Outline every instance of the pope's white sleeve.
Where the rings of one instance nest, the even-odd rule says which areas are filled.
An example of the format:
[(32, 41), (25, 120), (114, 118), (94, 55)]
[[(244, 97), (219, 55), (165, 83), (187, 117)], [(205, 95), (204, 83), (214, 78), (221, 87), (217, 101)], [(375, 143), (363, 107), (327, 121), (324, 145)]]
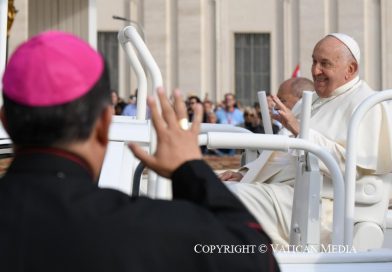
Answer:
[[(329, 139), (317, 131), (313, 129), (309, 129), (309, 140), (314, 143), (321, 146), (327, 150), (333, 157), (338, 164), (340, 168), (343, 172), (344, 174), (345, 156), (345, 148), (337, 143)], [(321, 171), (329, 175), (329, 171), (327, 167), (320, 160), (319, 166)]]

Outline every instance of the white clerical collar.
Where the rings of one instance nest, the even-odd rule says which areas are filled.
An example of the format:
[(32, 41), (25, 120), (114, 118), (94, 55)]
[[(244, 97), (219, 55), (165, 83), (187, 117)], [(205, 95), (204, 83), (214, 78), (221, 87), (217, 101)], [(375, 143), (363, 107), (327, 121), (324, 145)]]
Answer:
[(350, 89), (358, 82), (359, 82), (359, 76), (356, 76), (355, 78), (343, 85), (339, 87), (333, 92), (331, 96), (337, 96), (341, 94), (342, 94)]
[(339, 87), (333, 91), (331, 96), (324, 98), (319, 97), (317, 94), (313, 96), (312, 110), (312, 114), (313, 113), (323, 105), (328, 102), (332, 100), (338, 96), (344, 93), (353, 88), (356, 84), (360, 82), (359, 76), (356, 76), (355, 78), (350, 81)]

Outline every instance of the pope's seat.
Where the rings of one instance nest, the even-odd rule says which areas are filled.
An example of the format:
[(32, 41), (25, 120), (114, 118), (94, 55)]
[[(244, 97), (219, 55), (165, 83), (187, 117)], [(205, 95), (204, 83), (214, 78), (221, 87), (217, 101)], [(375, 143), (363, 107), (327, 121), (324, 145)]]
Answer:
[[(392, 178), (392, 173), (388, 174), (380, 175), (366, 175), (360, 178), (356, 181), (355, 196), (354, 225), (353, 240), (353, 244), (356, 249), (362, 251), (370, 249), (380, 248), (383, 243), (386, 226), (386, 216), (388, 209), (390, 198)], [(322, 197), (333, 199), (332, 189), (328, 180), (324, 180), (324, 186), (322, 192)]]
[(353, 244), (356, 250), (365, 250), (377, 248), (381, 248), (383, 244), (390, 196), (392, 179), (392, 173), (376, 176), (369, 175), (363, 177), (356, 182), (356, 187), (354, 219), (354, 223)]

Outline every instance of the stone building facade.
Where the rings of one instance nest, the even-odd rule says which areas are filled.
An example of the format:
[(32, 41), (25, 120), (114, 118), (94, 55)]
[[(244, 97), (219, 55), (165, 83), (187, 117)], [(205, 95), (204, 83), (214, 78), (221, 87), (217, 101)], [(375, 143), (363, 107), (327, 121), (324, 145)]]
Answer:
[(136, 87), (136, 80), (120, 47), (116, 44), (115, 35), (127, 22), (113, 19), (113, 14), (137, 22), (143, 28), (146, 42), (161, 70), (165, 87), (169, 90), (177, 86), (189, 93), (197, 94), (202, 98), (207, 97), (214, 101), (219, 101), (226, 92), (234, 92), (247, 103), (254, 102), (255, 93), (262, 89), (276, 92), (280, 82), (291, 76), (294, 69), (299, 63), (302, 76), (310, 77), (311, 55), (315, 43), (326, 34), (332, 32), (344, 32), (354, 37), (358, 42), (362, 50), (361, 75), (375, 89), (392, 88), (392, 32), (389, 28), (392, 24), (392, 1), (384, 0), (204, 0), (15, 0), (15, 6), (19, 11), (9, 38), (9, 52), (13, 51), (17, 44), (34, 34), (45, 29), (61, 29), (75, 33), (99, 48), (106, 50), (115, 71), (113, 77), (120, 95), (125, 97), (132, 93)]

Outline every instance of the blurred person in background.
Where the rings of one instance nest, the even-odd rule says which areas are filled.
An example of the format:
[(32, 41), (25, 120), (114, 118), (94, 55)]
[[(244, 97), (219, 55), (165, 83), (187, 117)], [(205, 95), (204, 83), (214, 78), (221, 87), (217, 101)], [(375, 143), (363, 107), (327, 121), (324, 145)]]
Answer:
[[(188, 112), (188, 121), (191, 122), (192, 122), (195, 112), (196, 107), (199, 105), (202, 107), (202, 103), (199, 97), (195, 95), (191, 95), (193, 96), (189, 96), (187, 100)], [(206, 123), (207, 118), (203, 108), (203, 121), (201, 122)]]
[(217, 110), (216, 113), (217, 119), (217, 123), (224, 124), (228, 124), (236, 126), (240, 126), (244, 124), (244, 119), (243, 112), (236, 107), (236, 100), (234, 94), (230, 93), (226, 93), (224, 97), (224, 103), (223, 108)]
[[(234, 94), (230, 93), (226, 93), (224, 97), (224, 103), (223, 108), (221, 108), (216, 111), (217, 123), (223, 124), (227, 124), (235, 126), (243, 126), (244, 122), (244, 119), (243, 112), (236, 107), (236, 100)], [(235, 149), (219, 149), (220, 152), (223, 156), (228, 155), (226, 156), (231, 156), (235, 155), (236, 151)]]
[(203, 103), (204, 113), (205, 111), (206, 117), (206, 123), (217, 123), (217, 120), (215, 112), (215, 106), (212, 101), (208, 100), (205, 100)]

